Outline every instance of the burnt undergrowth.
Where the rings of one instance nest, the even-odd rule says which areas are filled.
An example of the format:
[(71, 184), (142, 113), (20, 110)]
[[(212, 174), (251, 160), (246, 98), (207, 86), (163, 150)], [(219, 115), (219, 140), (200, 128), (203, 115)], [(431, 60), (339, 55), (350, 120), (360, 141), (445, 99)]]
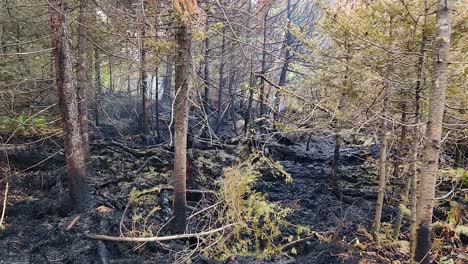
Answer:
[[(222, 262), (199, 252), (193, 239), (154, 243), (127, 243), (90, 240), (84, 234), (123, 235), (133, 237), (161, 236), (169, 233), (166, 226), (172, 215), (172, 182), (173, 150), (166, 141), (152, 136), (140, 136), (123, 137), (112, 131), (105, 135), (106, 128), (101, 127), (95, 133), (91, 151), (90, 174), (88, 179), (95, 205), (88, 213), (78, 215), (68, 206), (67, 179), (64, 168), (64, 161), (60, 140), (54, 137), (41, 140), (24, 138), (16, 141), (27, 147), (7, 150), (9, 164), (1, 164), (10, 168), (10, 172), (1, 177), (10, 184), (4, 229), (0, 231), (0, 258), (5, 263), (172, 263), (185, 257), (196, 263), (358, 263), (364, 259), (374, 263), (384, 263), (408, 258), (407, 246), (398, 243), (379, 246), (374, 245), (367, 231), (372, 224), (377, 188), (377, 178), (375, 167), (377, 156), (377, 146), (350, 145), (342, 148), (339, 168), (340, 188), (347, 201), (338, 199), (329, 188), (330, 166), (333, 148), (332, 136), (313, 136), (307, 151), (306, 143), (301, 141), (286, 145), (273, 141), (265, 142), (254, 136), (247, 139), (232, 139), (210, 145), (206, 140), (192, 142), (188, 154), (188, 215), (196, 214), (211, 204), (213, 193), (226, 168), (243, 162), (253, 153), (260, 153), (272, 163), (262, 163), (257, 160), (252, 160), (261, 175), (253, 186), (255, 191), (264, 194), (267, 199), (291, 211), (286, 218), (290, 223), (308, 228), (312, 232), (303, 236), (295, 235), (295, 230), (285, 227), (281, 230), (286, 241), (278, 256), (260, 260), (254, 256), (230, 256)], [(395, 219), (398, 209), (393, 200), (399, 193), (388, 190), (383, 215), (384, 223), (390, 223)], [(201, 221), (195, 221), (186, 229), (189, 233), (197, 232)], [(407, 238), (409, 227), (405, 220), (401, 236)], [(444, 215), (449, 208), (436, 209), (436, 215)], [(293, 182), (285, 182), (282, 172), (291, 176)], [(390, 225), (384, 224), (384, 230), (391, 230)]]

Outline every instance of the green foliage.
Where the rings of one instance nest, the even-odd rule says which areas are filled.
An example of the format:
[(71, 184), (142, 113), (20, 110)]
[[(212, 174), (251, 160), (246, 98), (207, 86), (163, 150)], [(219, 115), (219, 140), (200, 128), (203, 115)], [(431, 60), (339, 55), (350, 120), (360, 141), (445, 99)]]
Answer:
[(453, 182), (458, 182), (462, 181), (463, 182), (463, 186), (468, 186), (468, 171), (461, 167), (457, 167), (459, 168), (447, 168), (439, 170), (439, 175), (450, 178), (452, 181)]
[(37, 133), (46, 132), (48, 120), (45, 116), (28, 117), (27, 115), (22, 114), (12, 118), (8, 117), (0, 117), (0, 131), (6, 133), (10, 133), (14, 132), (18, 135), (31, 134)]
[(440, 258), (438, 263), (441, 264), (453, 264), (455, 263), (453, 259), (445, 256), (443, 256)]
[[(253, 256), (259, 258), (267, 258), (281, 253), (284, 248), (296, 238), (298, 239), (304, 235), (310, 235), (311, 231), (307, 227), (299, 226), (295, 226), (286, 220), (287, 215), (291, 213), (291, 209), (286, 209), (280, 206), (280, 204), (268, 201), (266, 195), (254, 190), (253, 186), (259, 179), (261, 175), (252, 162), (258, 158), (258, 153), (246, 161), (234, 167), (226, 169), (223, 180), (219, 183), (220, 187), (217, 197), (220, 207), (218, 214), (218, 219), (224, 225), (237, 223), (229, 234), (218, 234), (216, 239), (218, 242), (211, 247), (206, 248), (204, 252), (207, 256), (219, 259), (225, 259), (232, 256)], [(295, 234), (286, 236), (285, 231), (286, 228), (295, 230)], [(290, 254), (296, 254), (297, 250), (293, 247)]]
[(156, 53), (172, 53), (175, 47), (175, 43), (171, 41), (161, 40), (157, 39), (159, 40), (150, 39), (145, 41), (148, 46), (150, 51)]

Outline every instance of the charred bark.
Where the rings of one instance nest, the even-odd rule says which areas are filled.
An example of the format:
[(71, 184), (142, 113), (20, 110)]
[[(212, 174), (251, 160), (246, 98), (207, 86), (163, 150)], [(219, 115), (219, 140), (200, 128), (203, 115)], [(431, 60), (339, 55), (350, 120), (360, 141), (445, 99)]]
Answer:
[(87, 32), (88, 10), (88, 0), (80, 0), (80, 8), (78, 28), (78, 47), (77, 70), (77, 82), (78, 102), (80, 125), (83, 149), (85, 153), (86, 161), (89, 157), (88, 113), (88, 102), (89, 84), (87, 74), (88, 61), (87, 42)]
[(175, 82), (176, 91), (174, 116), (175, 120), (174, 153), (174, 169), (173, 173), (174, 181), (174, 199), (173, 203), (174, 217), (174, 231), (178, 233), (184, 233), (186, 222), (186, 216), (185, 212), (186, 204), (186, 194), (187, 148), (188, 117), (189, 111), (188, 99), (189, 95), (189, 82), (191, 63), (191, 34), (189, 26), (182, 24), (178, 30), (176, 37), (178, 45), (178, 54), (177, 58)]
[(71, 36), (68, 24), (68, 10), (66, 6), (66, 2), (62, 0), (50, 1), (50, 21), (52, 44), (54, 50), (56, 79), (56, 83), (58, 88), (59, 106), (61, 111), (64, 134), (63, 138), (64, 142), (66, 162), (66, 168), (68, 176), (69, 192), (74, 209), (78, 211), (85, 211), (90, 205), (90, 197), (88, 187), (86, 181), (87, 172), (85, 158), (85, 152), (83, 148), (80, 125), (79, 109), (76, 90), (73, 83), (73, 70), (71, 46)]

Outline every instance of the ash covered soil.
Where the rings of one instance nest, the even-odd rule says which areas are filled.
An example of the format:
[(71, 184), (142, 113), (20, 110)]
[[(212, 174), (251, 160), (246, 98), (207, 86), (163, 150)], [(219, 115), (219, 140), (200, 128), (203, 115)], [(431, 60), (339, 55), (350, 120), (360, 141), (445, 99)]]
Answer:
[[(132, 227), (132, 215), (148, 216), (153, 208), (158, 207), (147, 220), (147, 226), (161, 226), (171, 218), (172, 193), (170, 189), (155, 190), (154, 186), (171, 186), (172, 168), (172, 150), (166, 145), (151, 145), (147, 137), (139, 136), (117, 140), (96, 140), (92, 145), (91, 165), (93, 172), (88, 179), (95, 203), (93, 212), (76, 215), (67, 204), (67, 181), (60, 144), (51, 139), (42, 140), (31, 149), (11, 150), (9, 157), (12, 168), (16, 171), (26, 170), (9, 178), (9, 190), (5, 229), (0, 231), (0, 263), (173, 263), (179, 249), (187, 245), (188, 241), (171, 241), (163, 244), (153, 243), (140, 244), (91, 240), (85, 237), (84, 233), (103, 234), (118, 236), (120, 232), (143, 236), (149, 234), (137, 233)], [(356, 248), (356, 240), (371, 244), (368, 233), (373, 218), (377, 187), (377, 177), (374, 164), (378, 147), (346, 146), (342, 148), (340, 162), (340, 186), (343, 192), (351, 201), (340, 201), (332, 194), (328, 184), (333, 146), (331, 137), (313, 137), (308, 151), (305, 143), (286, 145), (275, 143), (267, 147), (268, 156), (280, 163), (293, 179), (292, 183), (288, 183), (267, 169), (262, 170), (263, 177), (254, 185), (256, 190), (267, 194), (269, 200), (281, 203), (284, 207), (294, 209), (288, 218), (292, 223), (305, 225), (317, 234), (294, 245), (295, 254), (286, 254), (275, 259), (262, 260), (244, 257), (233, 257), (221, 262), (194, 255), (191, 263), (357, 263), (364, 257), (375, 263), (389, 263), (393, 260), (406, 258), (404, 250), (400, 251), (395, 247), (385, 250), (386, 244), (374, 250)], [(190, 149), (188, 155), (190, 160), (188, 184), (189, 189), (208, 190), (216, 188), (214, 183), (223, 173), (223, 169), (239, 162), (251, 152), (251, 148), (244, 144), (225, 145), (224, 147), (207, 145)], [(383, 214), (383, 222), (391, 222), (396, 216), (396, 206), (386, 203)], [(189, 210), (200, 203), (199, 193), (189, 194)], [(129, 204), (130, 197), (143, 191), (146, 196), (137, 204)], [(26, 169), (44, 159), (40, 165)], [(388, 190), (387, 196), (393, 195), (394, 190)]]

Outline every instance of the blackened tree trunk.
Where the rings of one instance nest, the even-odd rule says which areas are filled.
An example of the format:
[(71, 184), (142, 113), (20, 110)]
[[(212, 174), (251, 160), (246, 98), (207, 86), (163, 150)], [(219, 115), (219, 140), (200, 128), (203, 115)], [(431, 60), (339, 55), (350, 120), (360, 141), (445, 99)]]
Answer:
[(62, 115), (62, 119), (64, 135), (64, 142), (66, 163), (71, 201), (75, 210), (80, 211), (84, 211), (89, 207), (90, 197), (88, 187), (86, 181), (87, 172), (85, 158), (85, 151), (83, 147), (80, 125), (79, 110), (76, 90), (73, 83), (73, 69), (71, 47), (71, 36), (68, 24), (68, 12), (65, 1), (61, 0), (50, 1), (50, 21), (52, 45), (54, 49), (56, 80), (58, 90), (59, 104)]
[(174, 153), (174, 169), (173, 173), (174, 181), (174, 199), (173, 203), (174, 217), (174, 231), (178, 233), (184, 233), (186, 222), (186, 216), (185, 212), (186, 204), (186, 181), (187, 159), (186, 155), (187, 151), (187, 143), (188, 121), (189, 107), (188, 103), (189, 91), (189, 81), (191, 65), (191, 37), (190, 26), (182, 23), (176, 35), (178, 46), (178, 52), (175, 76), (175, 84), (176, 90), (174, 116), (175, 120)]
[(330, 186), (334, 195), (340, 200), (342, 196), (338, 185), (338, 171), (340, 154), (340, 150), (342, 142), (342, 139), (338, 128), (335, 134), (335, 136), (334, 143), (335, 141), (333, 156), (331, 167)]
[(433, 54), (433, 64), (432, 85), (429, 100), (429, 109), (427, 129), (425, 134), (426, 138), (422, 155), (422, 165), (417, 204), (416, 239), (416, 244), (414, 260), (419, 263), (428, 264), (430, 263), (431, 238), (430, 240), (435, 191), (437, 174), (442, 130), (442, 125), (445, 102), (448, 71), (449, 54), (451, 34), (451, 0), (439, 0), (436, 13), (436, 25), (435, 40)]
[(85, 153), (86, 161), (89, 157), (89, 147), (88, 124), (88, 101), (89, 85), (87, 73), (88, 62), (87, 43), (87, 32), (88, 10), (88, 0), (80, 0), (80, 10), (78, 22), (78, 44), (77, 67), (77, 82), (78, 102), (80, 125), (83, 149)]

